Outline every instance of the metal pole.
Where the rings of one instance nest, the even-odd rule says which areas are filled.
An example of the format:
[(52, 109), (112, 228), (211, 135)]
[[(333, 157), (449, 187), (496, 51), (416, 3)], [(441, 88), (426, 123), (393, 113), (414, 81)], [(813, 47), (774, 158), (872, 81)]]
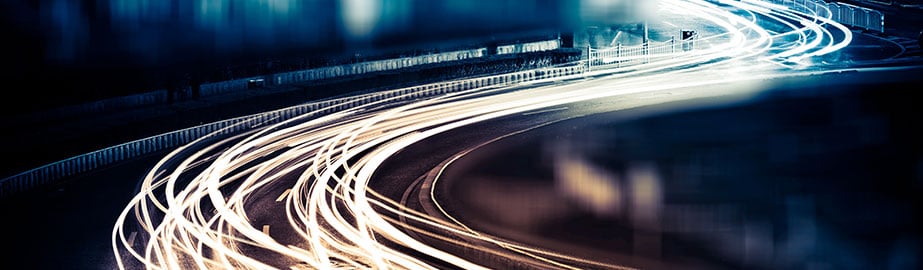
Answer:
[(649, 50), (649, 39), (648, 22), (646, 18), (643, 23), (643, 44), (642, 53), (644, 57), (644, 61), (645, 63), (649, 62), (649, 61), (648, 57), (650, 53)]
[(589, 70), (591, 67), (593, 59), (590, 48), (590, 46), (591, 45), (587, 44), (586, 49), (586, 53), (587, 57), (586, 62), (586, 68)]
[(616, 57), (615, 57), (617, 65), (616, 66), (620, 68), (621, 66), (621, 43), (617, 43), (616, 50)]

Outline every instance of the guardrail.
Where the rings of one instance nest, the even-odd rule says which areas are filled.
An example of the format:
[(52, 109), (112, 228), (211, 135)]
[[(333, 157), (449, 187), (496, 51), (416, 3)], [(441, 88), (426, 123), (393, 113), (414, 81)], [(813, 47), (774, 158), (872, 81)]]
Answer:
[(502, 45), (497, 47), (497, 54), (504, 54), (523, 53), (544, 51), (553, 50), (557, 49), (561, 47), (561, 43), (560, 39), (555, 39), (553, 40), (549, 40), (533, 42), (518, 44)]
[(809, 14), (816, 14), (821, 17), (827, 17), (839, 23), (849, 26), (871, 31), (884, 32), (885, 17), (882, 12), (870, 8), (862, 7), (844, 3), (829, 3), (819, 0), (761, 0), (763, 1), (786, 7), (790, 9)]
[(377, 60), (341, 65), (272, 74), (263, 76), (256, 76), (220, 82), (202, 84), (200, 92), (203, 96), (250, 89), (255, 83), (259, 86), (268, 85), (278, 85), (333, 78), (367, 73), (400, 69), (429, 64), (478, 58), (487, 55), (487, 48), (476, 48), (474, 49), (444, 52), (392, 59)]
[[(144, 105), (164, 104), (172, 100), (170, 95), (177, 95), (182, 97), (207, 96), (250, 89), (256, 87), (294, 83), (334, 78), (376, 72), (394, 70), (430, 64), (480, 58), (489, 55), (487, 47), (430, 53), (391, 59), (373, 60), (347, 64), (275, 73), (266, 75), (252, 76), (214, 82), (205, 82), (200, 85), (196, 94), (190, 85), (173, 93), (165, 89), (154, 90), (150, 92), (111, 98), (94, 102), (70, 106), (46, 112), (37, 112), (24, 120), (37, 119), (43, 119), (55, 115), (76, 115), (102, 112)], [(502, 45), (505, 54), (536, 52), (552, 50), (560, 48), (560, 39), (551, 39), (540, 41)]]
[[(255, 83), (259, 85), (278, 85), (325, 79), (399, 69), (430, 64), (479, 58), (488, 55), (488, 49), (485, 47), (466, 50), (462, 50), (428, 54), (394, 59), (375, 60), (343, 65), (279, 73), (263, 76), (257, 76), (220, 82), (203, 84), (200, 91), (202, 96), (234, 91), (246, 90)], [(513, 44), (498, 46), (498, 54), (506, 54), (536, 52), (554, 50), (560, 48), (560, 39), (553, 39), (519, 44)]]
[(395, 101), (404, 101), (490, 86), (501, 86), (530, 81), (580, 74), (584, 72), (584, 65), (574, 65), (572, 66), (545, 68), (469, 79), (427, 84), (349, 97), (319, 101), (273, 111), (206, 124), (129, 142), (52, 163), (0, 180), (0, 198), (37, 187), (67, 177), (87, 172), (125, 160), (190, 143), (194, 140), (213, 133), (220, 135), (233, 134), (247, 130), (256, 125), (265, 125), (277, 123), (298, 116), (311, 113), (319, 116), (351, 108), (379, 100), (391, 98)]
[[(84, 173), (129, 159), (183, 145), (210, 134), (223, 135), (234, 134), (248, 130), (257, 125), (267, 125), (281, 122), (305, 114), (324, 115), (385, 99), (391, 99), (395, 101), (405, 101), (485, 87), (512, 85), (518, 83), (583, 74), (591, 66), (584, 64), (596, 58), (590, 58), (589, 61), (582, 61), (569, 66), (541, 68), (504, 74), (427, 84), (348, 97), (313, 102), (278, 110), (220, 121), (175, 131), (129, 142), (106, 148), (45, 165), (0, 180), (0, 198), (48, 184), (63, 178)], [(670, 53), (666, 54), (667, 46), (675, 46), (675, 42), (671, 41), (665, 44), (648, 48), (646, 59), (655, 59), (677, 54), (674, 49), (670, 49)], [(625, 61), (623, 65), (638, 64), (643, 63), (638, 61)], [(633, 46), (629, 51), (634, 55), (636, 50)], [(300, 77), (296, 79), (310, 79)]]
[[(659, 59), (671, 57), (678, 53), (688, 50), (689, 46), (680, 48), (681, 43), (677, 43), (675, 39), (671, 37), (670, 41), (660, 42), (650, 42), (645, 44), (630, 46), (624, 46), (620, 43), (613, 47), (599, 49), (587, 47), (587, 66), (591, 68), (598, 66), (610, 66), (621, 67), (627, 65), (632, 65), (646, 63), (653, 59)], [(683, 41), (683, 43), (694, 41)]]

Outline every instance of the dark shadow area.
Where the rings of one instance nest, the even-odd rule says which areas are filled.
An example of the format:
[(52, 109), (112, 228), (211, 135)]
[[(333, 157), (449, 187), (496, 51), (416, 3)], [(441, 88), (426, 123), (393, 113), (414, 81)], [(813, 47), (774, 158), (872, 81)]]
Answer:
[(561, 123), (524, 135), (524, 139), (506, 140), (484, 154), (472, 153), (476, 161), (466, 161), (468, 170), (450, 177), (463, 181), (452, 193), (449, 207), (469, 226), (516, 240), (565, 251), (582, 250), (577, 254), (643, 268), (694, 269), (801, 269), (817, 267), (827, 269), (919, 269), (922, 246), (920, 197), (923, 187), (923, 130), (919, 118), (921, 112), (913, 93), (922, 82), (916, 71), (789, 80), (773, 84), (772, 89), (747, 102), (661, 113), (641, 113), (631, 118), (632, 110), (600, 114)]

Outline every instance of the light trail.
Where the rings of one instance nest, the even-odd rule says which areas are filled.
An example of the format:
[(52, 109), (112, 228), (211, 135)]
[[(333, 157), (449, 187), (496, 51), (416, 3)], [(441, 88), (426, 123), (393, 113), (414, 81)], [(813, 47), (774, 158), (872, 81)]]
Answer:
[[(711, 45), (670, 58), (624, 68), (599, 69), (569, 78), (595, 78), (521, 89), (515, 86), (479, 89), (440, 96), (397, 106), (388, 106), (396, 97), (318, 117), (313, 112), (278, 124), (253, 127), (249, 132), (226, 138), (206, 137), (172, 151), (156, 164), (141, 183), (140, 191), (119, 216), (112, 233), (112, 245), (119, 268), (180, 269), (339, 269), (436, 269), (436, 264), (447, 264), (466, 269), (488, 269), (490, 264), (454, 253), (444, 247), (452, 246), (491, 255), (498, 260), (511, 261), (543, 268), (577, 269), (588, 266), (623, 270), (632, 267), (525, 245), (477, 231), (452, 216), (431, 196), (439, 214), (410, 208), (369, 188), (374, 174), (386, 160), (407, 147), (432, 136), (501, 117), (567, 111), (569, 104), (641, 93), (674, 90), (678, 93), (692, 87), (797, 75), (785, 63), (836, 51), (851, 42), (851, 31), (829, 19), (755, 1), (734, 1), (662, 0), (660, 10), (693, 18), (720, 30), (702, 38)], [(773, 34), (759, 26), (756, 17), (773, 20), (788, 29)], [(748, 15), (738, 15), (726, 7), (742, 10)], [(261, 217), (273, 214), (281, 220), (266, 220)], [(413, 250), (427, 256), (415, 256), (406, 251)], [(626, 102), (625, 108), (643, 104)], [(425, 192), (435, 192), (435, 182)]]

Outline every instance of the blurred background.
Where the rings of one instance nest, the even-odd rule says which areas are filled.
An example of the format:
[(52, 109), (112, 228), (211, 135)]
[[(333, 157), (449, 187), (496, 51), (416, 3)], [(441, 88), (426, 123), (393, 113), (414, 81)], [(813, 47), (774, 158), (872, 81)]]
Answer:
[[(1, 3), (0, 23), (6, 31), (6, 49), (3, 54), (4, 81), (26, 100), (5, 100), (4, 111), (20, 111), (94, 100), (158, 89), (193, 72), (227, 77), (240, 70), (271, 69), (273, 64), (307, 68), (339, 62), (392, 55), (410, 54), (416, 51), (446, 50), (508, 39), (512, 40), (567, 31), (589, 24), (614, 24), (639, 22), (644, 10), (653, 6), (657, 1), (601, 0), (561, 1), (551, 0), (296, 0), (14, 0)], [(32, 99), (33, 88), (56, 88), (61, 93), (54, 98)]]

